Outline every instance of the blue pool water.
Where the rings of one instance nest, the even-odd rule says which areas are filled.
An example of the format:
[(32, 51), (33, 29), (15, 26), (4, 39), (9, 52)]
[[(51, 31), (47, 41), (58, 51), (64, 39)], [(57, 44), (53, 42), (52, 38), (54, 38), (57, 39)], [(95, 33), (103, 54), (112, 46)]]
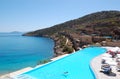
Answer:
[(53, 57), (53, 50), (54, 44), (53, 40), (47, 38), (37, 37), (33, 37), (21, 36), (21, 34), (15, 34), (11, 33), (13, 34), (5, 33), (0, 33), (0, 75), (15, 71), (26, 67), (31, 67), (36, 66), (39, 61), (45, 59), (49, 59)]
[(32, 70), (22, 74), (23, 76), (23, 74), (26, 75), (33, 77), (33, 79), (95, 79), (94, 73), (92, 71), (90, 67), (90, 61), (95, 57), (105, 52), (106, 52), (106, 50), (102, 48), (98, 47), (88, 47), (90, 48), (86, 48), (82, 50), (76, 52), (63, 58), (56, 61), (54, 61), (43, 66)]

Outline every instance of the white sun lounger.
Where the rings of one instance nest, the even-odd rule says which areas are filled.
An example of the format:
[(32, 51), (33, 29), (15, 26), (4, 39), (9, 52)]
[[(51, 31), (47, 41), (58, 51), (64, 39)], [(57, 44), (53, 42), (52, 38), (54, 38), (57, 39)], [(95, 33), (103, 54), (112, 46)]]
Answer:
[(120, 54), (117, 54), (117, 57), (120, 58)]
[(106, 53), (101, 56), (105, 57), (109, 57), (112, 58), (112, 55), (111, 55), (107, 53)]
[(107, 61), (105, 62), (111, 66), (116, 66), (118, 64), (114, 61)]
[(102, 60), (109, 61), (113, 61), (113, 59), (108, 57), (102, 57)]

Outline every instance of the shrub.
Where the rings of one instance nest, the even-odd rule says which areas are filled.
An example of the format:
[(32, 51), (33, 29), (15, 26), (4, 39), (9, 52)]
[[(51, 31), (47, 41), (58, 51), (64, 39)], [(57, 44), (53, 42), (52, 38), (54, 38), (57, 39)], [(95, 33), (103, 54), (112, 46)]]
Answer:
[(64, 52), (72, 53), (73, 52), (73, 48), (69, 46), (64, 46), (63, 51)]
[(47, 59), (45, 60), (41, 60), (37, 62), (37, 65), (39, 65), (47, 63), (51, 61), (52, 60)]

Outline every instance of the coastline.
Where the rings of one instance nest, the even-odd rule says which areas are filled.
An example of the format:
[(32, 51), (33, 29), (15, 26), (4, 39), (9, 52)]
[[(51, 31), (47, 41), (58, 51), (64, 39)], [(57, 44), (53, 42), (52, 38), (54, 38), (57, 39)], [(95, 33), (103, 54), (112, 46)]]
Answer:
[[(117, 76), (116, 77), (112, 77), (105, 74), (104, 74), (100, 72), (100, 69), (101, 69), (101, 59), (102, 59), (102, 56), (103, 54), (101, 54), (100, 55), (92, 59), (90, 63), (90, 67), (93, 72), (94, 75), (95, 75), (95, 79), (119, 79), (120, 78), (120, 75), (119, 72), (116, 71), (114, 67), (113, 72), (117, 74)], [(10, 78), (10, 77), (13, 77), (26, 72), (32, 70), (33, 68), (28, 67), (20, 70), (16, 71), (9, 74), (3, 75), (3, 76), (0, 76), (0, 79), (5, 79), (9, 77)], [(55, 57), (50, 60), (55, 61), (64, 57), (70, 54), (65, 54), (57, 57)], [(46, 64), (38, 65), (35, 67), (34, 68), (37, 68)], [(110, 49), (111, 47), (106, 47), (106, 49)], [(105, 47), (103, 47), (104, 49)], [(46, 63), (47, 64), (47, 63)]]
[(33, 37), (23, 36), (15, 34), (14, 36), (14, 34), (10, 35), (7, 33), (5, 34), (1, 34), (0, 41), (1, 41), (0, 44), (1, 42), (0, 49), (0, 54), (1, 52), (0, 57), (1, 57), (0, 59), (1, 63), (0, 68), (0, 76), (11, 73), (12, 72), (25, 68), (30, 66), (31, 67), (35, 67), (38, 63), (39, 65), (39, 63), (42, 59), (43, 61), (46, 60), (53, 58), (54, 52), (54, 48), (53, 50), (54, 45), (54, 41), (49, 38), (41, 37)]

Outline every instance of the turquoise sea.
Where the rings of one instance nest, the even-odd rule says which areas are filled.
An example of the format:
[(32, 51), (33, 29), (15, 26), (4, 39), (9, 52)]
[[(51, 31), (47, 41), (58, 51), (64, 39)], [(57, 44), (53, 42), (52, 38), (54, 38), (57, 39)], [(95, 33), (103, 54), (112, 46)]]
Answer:
[(37, 64), (40, 60), (49, 59), (53, 57), (54, 53), (53, 54), (54, 50), (53, 49), (54, 45), (54, 41), (48, 38), (38, 37), (33, 37), (23, 36), (20, 34), (14, 34), (4, 33), (0, 33), (0, 75), (15, 71), (26, 67), (33, 67), (37, 65)]

